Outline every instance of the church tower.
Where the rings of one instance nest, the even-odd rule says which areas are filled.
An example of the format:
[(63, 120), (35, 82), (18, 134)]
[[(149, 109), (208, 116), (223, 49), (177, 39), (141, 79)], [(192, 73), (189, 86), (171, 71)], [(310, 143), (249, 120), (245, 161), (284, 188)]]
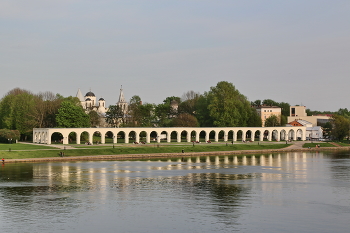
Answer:
[(117, 105), (121, 108), (125, 115), (127, 113), (128, 109), (128, 104), (125, 100), (123, 92), (122, 85), (120, 91), (119, 99), (117, 103)]

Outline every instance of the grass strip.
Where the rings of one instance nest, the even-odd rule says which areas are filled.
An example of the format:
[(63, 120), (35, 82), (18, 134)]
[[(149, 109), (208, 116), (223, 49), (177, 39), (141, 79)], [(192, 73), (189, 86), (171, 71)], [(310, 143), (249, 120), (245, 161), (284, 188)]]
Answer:
[(280, 149), (290, 145), (282, 144), (268, 144), (256, 145), (238, 144), (236, 145), (209, 145), (201, 146), (197, 145), (193, 147), (192, 145), (176, 146), (143, 147), (128, 147), (102, 148), (97, 147), (97, 148), (92, 147), (89, 149), (85, 149), (47, 150), (25, 151), (0, 151), (0, 158), (11, 159), (36, 158), (59, 157), (59, 152), (64, 152), (65, 157), (82, 156), (105, 155), (132, 154), (141, 154), (164, 153), (181, 153), (183, 149), (185, 153), (196, 152), (206, 152), (225, 151), (248, 150), (257, 150)]
[(6, 150), (8, 151), (9, 149), (14, 150), (32, 150), (49, 149), (54, 149), (53, 147), (49, 146), (40, 145), (30, 144), (14, 143), (12, 144), (0, 144), (0, 151), (2, 150)]
[(303, 148), (310, 148), (308, 147), (313, 148), (315, 148), (317, 144), (318, 145), (321, 147), (336, 147), (336, 146), (331, 144), (327, 142), (328, 143), (305, 143), (303, 146)]

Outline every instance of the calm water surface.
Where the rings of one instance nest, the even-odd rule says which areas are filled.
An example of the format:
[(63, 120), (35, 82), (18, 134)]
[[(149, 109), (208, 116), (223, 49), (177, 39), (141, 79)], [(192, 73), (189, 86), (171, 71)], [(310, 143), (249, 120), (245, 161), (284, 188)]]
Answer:
[(196, 157), (181, 159), (150, 161), (112, 161), (5, 164), (0, 168), (0, 232), (164, 232), (318, 232), (350, 232), (350, 156), (348, 151), (336, 153), (289, 153), (237, 158), (233, 156)]

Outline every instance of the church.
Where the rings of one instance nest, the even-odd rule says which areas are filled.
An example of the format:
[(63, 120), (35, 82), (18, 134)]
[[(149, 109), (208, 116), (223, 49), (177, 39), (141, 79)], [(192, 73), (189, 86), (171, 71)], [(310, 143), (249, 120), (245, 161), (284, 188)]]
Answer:
[[(108, 110), (105, 99), (101, 97), (97, 100), (96, 96), (91, 90), (85, 94), (85, 96), (84, 97), (80, 89), (78, 89), (76, 96), (79, 99), (82, 106), (86, 113), (88, 113), (92, 111), (96, 111), (99, 115), (101, 118), (100, 123), (100, 127), (105, 127), (107, 126), (105, 120), (105, 115)], [(127, 113), (128, 109), (128, 104), (125, 100), (122, 87), (121, 87), (118, 101), (115, 105), (120, 106), (124, 113)]]

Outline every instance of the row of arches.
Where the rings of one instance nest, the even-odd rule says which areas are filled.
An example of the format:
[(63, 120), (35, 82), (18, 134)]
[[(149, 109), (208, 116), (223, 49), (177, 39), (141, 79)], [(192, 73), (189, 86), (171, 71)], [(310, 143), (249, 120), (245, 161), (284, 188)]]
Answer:
[(306, 127), (258, 127), (254, 128), (246, 127), (242, 128), (234, 127), (225, 127), (221, 128), (217, 128), (56, 128), (34, 129), (33, 134), (33, 143), (39, 143), (50, 144), (54, 142), (59, 142), (65, 144), (73, 143), (80, 144), (84, 143), (93, 144), (99, 143), (103, 144), (108, 143), (146, 143), (166, 141), (167, 142), (216, 142), (221, 141), (225, 142), (246, 141), (266, 141), (297, 140), (305, 140)]

